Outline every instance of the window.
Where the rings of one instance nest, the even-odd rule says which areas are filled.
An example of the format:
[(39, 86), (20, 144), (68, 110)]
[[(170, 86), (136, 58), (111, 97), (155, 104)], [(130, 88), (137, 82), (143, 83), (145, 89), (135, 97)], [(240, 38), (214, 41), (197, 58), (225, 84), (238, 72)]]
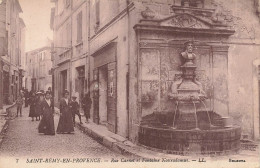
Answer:
[(97, 0), (96, 3), (96, 25), (99, 26), (100, 24), (100, 0)]
[(66, 27), (66, 31), (67, 35), (66, 33), (67, 41), (67, 46), (70, 46), (71, 38), (71, 25), (69, 22)]
[(79, 12), (77, 16), (77, 42), (81, 42), (82, 40), (82, 12)]

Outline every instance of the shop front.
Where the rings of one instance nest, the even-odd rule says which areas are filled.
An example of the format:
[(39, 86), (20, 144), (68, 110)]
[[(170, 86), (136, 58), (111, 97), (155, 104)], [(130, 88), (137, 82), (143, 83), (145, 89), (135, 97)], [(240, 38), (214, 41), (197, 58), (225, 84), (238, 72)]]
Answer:
[(116, 43), (111, 43), (93, 54), (94, 60), (94, 68), (93, 72), (94, 80), (92, 87), (93, 95), (93, 121), (97, 124), (101, 124), (106, 125), (108, 129), (112, 132), (117, 133), (117, 86), (116, 82), (117, 78), (116, 65), (117, 67), (116, 60)]
[(9, 90), (10, 84), (10, 66), (4, 63), (3, 64), (3, 104), (9, 104), (11, 103), (10, 98), (10, 88)]

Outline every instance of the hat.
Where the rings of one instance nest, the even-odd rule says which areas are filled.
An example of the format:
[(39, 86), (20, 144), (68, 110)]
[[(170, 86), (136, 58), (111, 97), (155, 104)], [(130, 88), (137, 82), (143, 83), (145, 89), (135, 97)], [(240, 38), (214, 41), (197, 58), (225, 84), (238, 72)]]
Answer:
[(35, 95), (43, 95), (43, 93), (39, 91), (35, 93), (37, 94)]
[(193, 40), (189, 40), (185, 42), (184, 43), (185, 46), (190, 43), (194, 45), (194, 41)]
[(69, 92), (70, 91), (66, 90), (64, 91), (64, 95), (67, 94), (69, 94)]

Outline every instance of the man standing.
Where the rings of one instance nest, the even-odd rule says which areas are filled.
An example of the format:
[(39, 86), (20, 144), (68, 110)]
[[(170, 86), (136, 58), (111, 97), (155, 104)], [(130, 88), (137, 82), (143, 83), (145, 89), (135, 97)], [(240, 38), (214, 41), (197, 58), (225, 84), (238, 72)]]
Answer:
[(80, 124), (83, 124), (81, 120), (81, 116), (79, 112), (79, 104), (76, 100), (77, 97), (76, 96), (72, 96), (72, 101), (70, 102), (70, 106), (73, 117), (74, 128), (75, 126), (75, 115), (78, 115), (80, 122)]
[(22, 116), (22, 111), (23, 99), (21, 95), (19, 94), (16, 101), (17, 111), (17, 118), (18, 116), (19, 111), (20, 112), (20, 116)]
[(25, 107), (28, 107), (29, 95), (28, 89), (25, 89), (24, 92), (25, 103)]
[(85, 96), (82, 101), (82, 105), (84, 110), (84, 114), (86, 118), (86, 123), (88, 123), (88, 119), (90, 118), (90, 112), (92, 101), (90, 97), (89, 91), (86, 95), (85, 93)]

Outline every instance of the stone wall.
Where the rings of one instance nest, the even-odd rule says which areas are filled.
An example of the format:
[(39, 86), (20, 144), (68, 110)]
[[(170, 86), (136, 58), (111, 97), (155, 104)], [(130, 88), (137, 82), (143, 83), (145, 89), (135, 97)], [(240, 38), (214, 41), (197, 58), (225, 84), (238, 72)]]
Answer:
[(260, 48), (259, 50), (260, 42), (260, 32), (259, 25), (260, 27), (259, 19), (256, 12), (255, 8), (255, 4), (253, 0), (244, 1), (242, 0), (232, 0), (228, 1), (220, 0), (215, 0), (214, 4), (215, 4), (218, 9), (225, 17), (228, 24), (232, 26), (236, 32), (229, 40), (230, 45), (228, 61), (229, 73), (229, 106), (230, 116), (233, 117), (234, 123), (240, 125), (242, 128), (242, 134), (249, 135), (250, 138), (259, 138), (259, 127), (255, 126), (257, 121), (253, 119), (259, 115), (259, 109), (254, 109), (254, 100), (256, 97), (254, 94), (255, 87), (253, 83), (253, 77), (256, 76), (256, 72), (253, 71), (253, 62), (260, 58)]

